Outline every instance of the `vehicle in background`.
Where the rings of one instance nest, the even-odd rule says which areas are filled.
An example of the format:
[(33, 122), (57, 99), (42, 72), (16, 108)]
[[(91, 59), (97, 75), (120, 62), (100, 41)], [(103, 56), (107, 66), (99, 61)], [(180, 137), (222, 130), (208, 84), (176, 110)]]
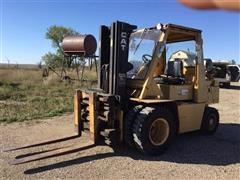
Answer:
[(240, 69), (238, 65), (231, 64), (230, 62), (224, 61), (213, 61), (214, 77), (217, 81), (218, 80), (221, 87), (229, 88), (231, 83), (231, 82), (235, 82), (239, 81), (240, 75)]
[(228, 88), (230, 87), (231, 77), (231, 73), (228, 69), (229, 62), (225, 62), (215, 61), (213, 62), (211, 63), (213, 63), (214, 75), (213, 74), (214, 78), (215, 79), (219, 81), (219, 83), (220, 87)]
[(240, 65), (232, 64), (230, 65), (228, 65), (228, 70), (230, 71), (231, 75), (231, 82), (238, 82), (240, 78)]

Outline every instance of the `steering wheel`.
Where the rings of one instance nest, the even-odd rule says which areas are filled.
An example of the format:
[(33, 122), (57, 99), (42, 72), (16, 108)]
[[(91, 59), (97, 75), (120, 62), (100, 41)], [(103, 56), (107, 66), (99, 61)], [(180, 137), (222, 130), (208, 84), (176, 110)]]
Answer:
[(152, 60), (152, 56), (148, 54), (143, 54), (142, 57), (143, 62), (146, 63), (150, 62)]

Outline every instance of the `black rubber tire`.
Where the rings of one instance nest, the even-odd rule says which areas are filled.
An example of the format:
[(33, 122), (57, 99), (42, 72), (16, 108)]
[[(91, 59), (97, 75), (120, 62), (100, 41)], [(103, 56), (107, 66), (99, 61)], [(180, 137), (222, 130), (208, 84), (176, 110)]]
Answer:
[[(217, 109), (210, 107), (205, 107), (205, 109), (202, 121), (201, 127), (201, 131), (203, 134), (210, 135), (215, 133), (218, 128), (219, 124), (219, 114), (217, 110)], [(213, 120), (213, 124), (209, 122), (212, 120), (211, 119)]]
[[(174, 117), (171, 112), (167, 109), (162, 107), (146, 107), (140, 111), (137, 117), (134, 122), (133, 129), (133, 133), (134, 141), (136, 146), (140, 151), (141, 152), (145, 154), (155, 155), (159, 155), (165, 152), (168, 147), (176, 134), (176, 122), (174, 121)], [(169, 128), (169, 131), (167, 139), (160, 145), (154, 145), (151, 141), (149, 136), (150, 130), (150, 128), (153, 122), (159, 118), (163, 118), (162, 119), (166, 120)]]
[(125, 117), (124, 126), (124, 139), (125, 143), (131, 147), (134, 147), (133, 134), (133, 125), (134, 121), (137, 116), (138, 113), (143, 109), (143, 105), (139, 105), (135, 106), (129, 110)]
[(223, 83), (223, 88), (225, 88), (229, 89), (230, 87), (230, 82), (225, 82), (227, 83)]

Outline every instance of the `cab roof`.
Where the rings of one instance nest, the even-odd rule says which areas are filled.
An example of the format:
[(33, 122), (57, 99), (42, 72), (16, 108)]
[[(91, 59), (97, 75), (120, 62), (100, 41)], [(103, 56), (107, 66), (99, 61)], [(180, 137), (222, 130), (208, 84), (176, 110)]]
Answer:
[(170, 31), (168, 33), (167, 43), (171, 43), (183, 41), (197, 40), (198, 37), (201, 36), (201, 30), (189, 27), (182, 26), (180, 25), (172, 24), (168, 24), (164, 26), (164, 30), (166, 31)]

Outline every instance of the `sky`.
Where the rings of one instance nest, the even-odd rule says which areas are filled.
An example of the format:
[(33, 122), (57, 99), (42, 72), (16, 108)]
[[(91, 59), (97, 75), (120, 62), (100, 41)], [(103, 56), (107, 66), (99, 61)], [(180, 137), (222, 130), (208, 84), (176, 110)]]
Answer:
[(51, 46), (51, 42), (45, 38), (47, 28), (52, 25), (61, 25), (66, 27), (70, 27), (83, 34), (93, 34), (98, 40), (99, 36), (99, 25), (111, 25), (112, 22), (118, 20), (130, 23), (138, 26), (138, 28), (151, 27), (159, 23), (172, 23), (196, 28), (203, 30), (204, 50), (204, 57), (219, 60), (234, 60), (240, 63), (240, 13), (221, 10), (211, 10), (203, 11), (190, 9), (180, 4), (175, 0), (119, 0), (117, 1), (111, 0), (24, 0), (0, 0), (0, 13), (1, 17), (0, 38), (0, 63), (6, 63), (10, 60), (10, 63), (27, 64), (36, 64), (40, 62), (43, 55), (48, 52), (55, 52)]

